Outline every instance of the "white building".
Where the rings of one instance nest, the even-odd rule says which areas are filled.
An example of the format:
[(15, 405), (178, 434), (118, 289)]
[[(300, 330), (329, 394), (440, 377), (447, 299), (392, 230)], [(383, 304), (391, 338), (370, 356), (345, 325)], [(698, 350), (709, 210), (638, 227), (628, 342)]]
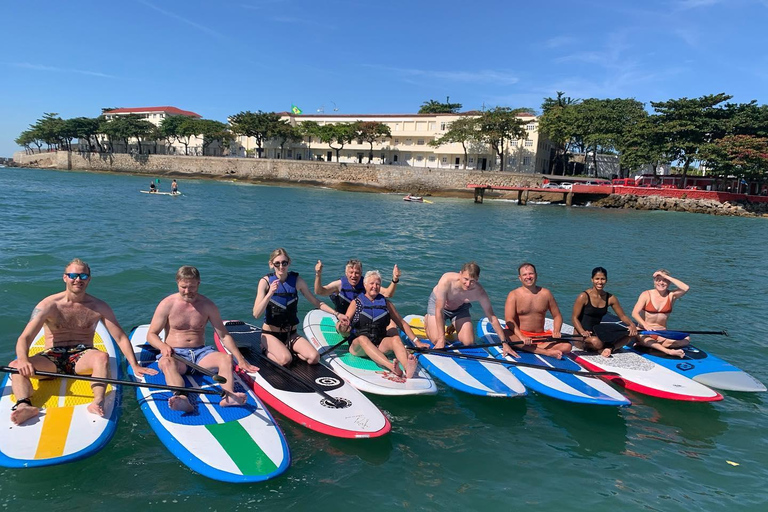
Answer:
[[(203, 118), (199, 114), (170, 106), (153, 107), (119, 108), (102, 112), (106, 120), (112, 120), (120, 116), (135, 115), (142, 119), (146, 120), (159, 127), (166, 118), (177, 116), (185, 116), (197, 119)], [(142, 141), (143, 152), (171, 154), (185, 154), (185, 145), (176, 139), (169, 144), (155, 144), (155, 141)], [(203, 137), (193, 136), (190, 140), (187, 150), (190, 155), (203, 155)], [(131, 148), (126, 150), (121, 142), (113, 141), (114, 151), (125, 152), (138, 147), (134, 141), (129, 141)], [(102, 135), (100, 139), (102, 143), (106, 141), (106, 137)]]
[[(465, 168), (464, 152), (460, 143), (449, 144), (433, 148), (429, 143), (445, 134), (455, 120), (468, 116), (479, 116), (479, 111), (461, 113), (441, 114), (325, 114), (295, 115), (287, 112), (281, 113), (281, 118), (295, 126), (306, 121), (313, 121), (321, 125), (361, 121), (366, 122), (376, 121), (386, 124), (390, 129), (392, 136), (373, 143), (373, 163), (378, 164), (433, 168)], [(505, 171), (521, 173), (548, 173), (551, 145), (547, 139), (539, 136), (537, 117), (530, 114), (520, 114), (526, 122), (527, 139), (509, 141), (505, 153)], [(311, 138), (305, 137), (303, 141), (285, 144), (282, 149), (276, 140), (265, 142), (263, 156), (269, 158), (336, 161), (336, 151), (315, 137)], [(494, 151), (487, 144), (468, 144), (466, 168), (481, 170), (498, 169), (500, 163)], [(344, 146), (339, 155), (341, 163), (367, 163), (371, 145), (364, 141), (353, 141)], [(254, 138), (239, 136), (234, 146), (238, 156), (255, 155), (257, 146)]]

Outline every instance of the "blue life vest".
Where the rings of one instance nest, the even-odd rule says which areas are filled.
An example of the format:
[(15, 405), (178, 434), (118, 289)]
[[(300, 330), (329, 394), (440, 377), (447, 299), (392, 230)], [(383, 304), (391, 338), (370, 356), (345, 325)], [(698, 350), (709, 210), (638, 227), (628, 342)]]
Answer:
[(359, 336), (364, 335), (370, 339), (374, 344), (378, 345), (385, 336), (390, 320), (387, 304), (387, 300), (384, 296), (380, 294), (372, 301), (364, 294), (360, 294), (353, 300), (357, 301), (357, 321), (354, 326), (354, 333)]
[[(297, 314), (298, 306), (298, 295), (296, 285), (297, 279), (299, 274), (295, 272), (289, 272), (287, 279), (283, 282), (279, 284), (277, 289), (270, 299), (265, 312), (265, 323), (281, 328), (289, 328), (297, 325), (299, 322)], [(268, 277), (269, 285), (279, 278), (273, 273), (269, 273), (266, 277)]]
[(343, 314), (346, 314), (350, 304), (357, 296), (365, 292), (362, 276), (358, 281), (357, 285), (352, 286), (345, 275), (341, 277), (340, 293), (331, 295), (331, 299), (334, 304), (336, 311)]

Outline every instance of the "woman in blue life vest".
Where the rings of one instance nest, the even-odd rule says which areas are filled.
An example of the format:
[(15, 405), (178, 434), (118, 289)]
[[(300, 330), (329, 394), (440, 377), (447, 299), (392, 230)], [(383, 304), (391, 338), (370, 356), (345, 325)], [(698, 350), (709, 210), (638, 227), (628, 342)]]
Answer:
[(334, 315), (341, 321), (347, 323), (348, 319), (317, 299), (309, 290), (305, 281), (295, 272), (289, 272), (290, 258), (284, 248), (278, 248), (270, 254), (269, 265), (273, 271), (259, 280), (253, 311), (254, 318), (265, 316), (262, 328), (262, 348), (269, 359), (283, 366), (288, 365), (292, 360), (293, 354), (310, 364), (318, 364), (320, 355), (307, 339), (298, 334), (298, 291), (315, 307)]
[[(398, 334), (397, 327), (403, 330), (410, 340), (417, 346), (427, 346), (421, 343), (390, 301), (381, 294), (381, 274), (374, 270), (366, 273), (363, 281), (365, 292), (357, 296), (348, 307), (345, 318), (348, 319), (351, 336), (349, 352), (360, 357), (367, 356), (380, 366), (389, 370), (399, 377), (410, 378), (416, 373), (418, 362), (412, 354), (408, 354)], [(390, 318), (397, 325), (393, 328), (389, 328)], [(390, 360), (387, 353), (394, 353), (395, 358)], [(344, 319), (340, 319), (340, 324), (344, 324)]]
[[(315, 270), (314, 294), (322, 296), (330, 296), (337, 312), (345, 313), (354, 299), (365, 291), (362, 279), (362, 264), (360, 260), (354, 259), (350, 259), (345, 266), (345, 273), (342, 277), (323, 286), (321, 282), (323, 265), (322, 261), (318, 259)], [(392, 274), (392, 280), (389, 287), (381, 290), (381, 294), (388, 298), (393, 297), (401, 274), (397, 265), (395, 265)]]

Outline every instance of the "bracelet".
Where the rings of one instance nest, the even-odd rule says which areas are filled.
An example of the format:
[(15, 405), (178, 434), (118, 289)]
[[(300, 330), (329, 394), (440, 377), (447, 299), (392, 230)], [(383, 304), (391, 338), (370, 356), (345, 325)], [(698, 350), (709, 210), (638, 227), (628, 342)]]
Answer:
[(392, 282), (392, 283), (396, 284), (399, 283), (399, 278), (395, 279), (393, 277)]
[(410, 341), (414, 344), (416, 344), (419, 340), (419, 338), (418, 337), (414, 337), (414, 339)]

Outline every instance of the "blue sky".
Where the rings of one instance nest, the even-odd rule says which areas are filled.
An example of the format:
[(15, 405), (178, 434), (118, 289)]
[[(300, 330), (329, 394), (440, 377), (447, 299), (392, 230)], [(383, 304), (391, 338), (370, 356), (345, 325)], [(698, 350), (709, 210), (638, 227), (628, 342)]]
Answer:
[(522, 1), (508, 0), (374, 1), (342, 0), (125, 0), (109, 2), (43, 0), (38, 2), (4, 2), (0, 8), (0, 156), (9, 156), (18, 149), (12, 140), (45, 112), (58, 112), (62, 117), (99, 116), (102, 107), (175, 106), (220, 121), (242, 110), (286, 111), (293, 102), (309, 114), (324, 106), (326, 113), (413, 113), (428, 99), (463, 103), (464, 110), (495, 106), (539, 108), (543, 98), (561, 91), (574, 98), (633, 98), (645, 102), (726, 92), (739, 101), (768, 102), (768, 0)]

